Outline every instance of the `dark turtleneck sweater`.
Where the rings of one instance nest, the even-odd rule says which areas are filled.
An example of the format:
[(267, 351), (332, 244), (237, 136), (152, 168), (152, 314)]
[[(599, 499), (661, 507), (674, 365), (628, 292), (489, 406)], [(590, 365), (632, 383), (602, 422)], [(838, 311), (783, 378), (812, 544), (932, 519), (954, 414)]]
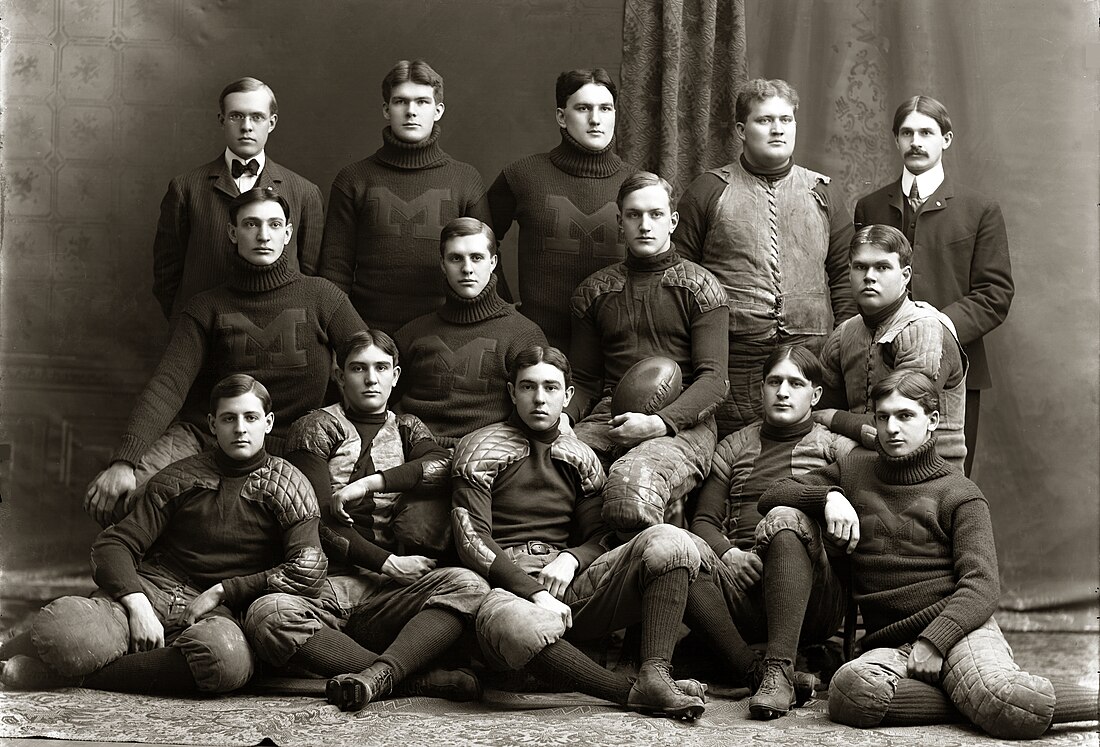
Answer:
[[(331, 369), (332, 351), (364, 326), (345, 295), (328, 280), (302, 275), (289, 265), (286, 252), (274, 263), (260, 268), (234, 254), (231, 263), (231, 274), (227, 284), (194, 296), (181, 312), (155, 373), (137, 400), (114, 460), (135, 464), (152, 442), (161, 436), (179, 412), (195, 377), (214, 383), (231, 374), (246, 373), (261, 381), (271, 394), (276, 422), (266, 444), (272, 453), (281, 454), (286, 433), (296, 418), (323, 404)], [(205, 419), (190, 414), (193, 424), (206, 431)]]
[(617, 222), (616, 197), (622, 182), (639, 170), (632, 164), (622, 161), (614, 152), (614, 139), (603, 151), (589, 151), (561, 129), (561, 144), (549, 152), (529, 156), (507, 165), (487, 192), (493, 228), (500, 240), (517, 220), (520, 228), (517, 263), (522, 313), (542, 327), (551, 345), (568, 351), (570, 339), (569, 299), (576, 285), (597, 270), (622, 259), (625, 253)]
[(988, 504), (978, 487), (936, 454), (934, 437), (910, 454), (902, 457), (856, 452), (830, 466), (779, 482), (764, 493), (759, 504), (762, 513), (782, 504), (800, 509), (822, 522), (827, 493), (834, 490), (843, 493), (860, 517), (860, 540), (851, 557), (855, 600), (859, 605), (868, 633), (863, 642), (864, 650), (882, 646), (895, 647), (924, 637), (944, 655), (966, 634), (976, 629), (993, 614), (1000, 599), (997, 562)]
[(637, 257), (630, 253), (624, 261), (595, 272), (579, 285), (572, 298), (573, 340), (569, 356), (573, 369), (576, 394), (566, 410), (575, 423), (581, 419), (601, 396), (610, 396), (626, 371), (637, 362), (652, 356), (665, 356), (680, 364), (684, 390), (677, 399), (657, 413), (672, 434), (695, 425), (712, 412), (728, 390), (727, 370), (729, 311), (724, 290), (715, 277), (701, 266), (683, 259), (671, 248), (655, 256)]
[(404, 325), (394, 336), (399, 349), (402, 372), (394, 398), (400, 411), (416, 415), (425, 423), (440, 443), (452, 447), (457, 439), (478, 428), (504, 419), (513, 408), (506, 388), (508, 368), (517, 354), (528, 347), (547, 344), (542, 331), (531, 321), (518, 313), (513, 305), (502, 300), (496, 290), (497, 280), (495, 274), (479, 295), (472, 299), (461, 298), (447, 286), (445, 303), (439, 308)]
[(318, 273), (349, 293), (352, 303), (369, 326), (393, 334), (401, 325), (434, 309), (444, 301), (445, 284), (439, 271), (439, 238), (442, 228), (455, 217), (473, 217), (488, 222), (489, 216), (482, 179), (474, 166), (453, 159), (438, 146), (441, 129), (437, 122), (430, 137), (421, 143), (410, 144), (396, 138), (389, 127), (383, 130), (383, 146), (370, 156), (343, 168), (336, 176), (330, 194)]

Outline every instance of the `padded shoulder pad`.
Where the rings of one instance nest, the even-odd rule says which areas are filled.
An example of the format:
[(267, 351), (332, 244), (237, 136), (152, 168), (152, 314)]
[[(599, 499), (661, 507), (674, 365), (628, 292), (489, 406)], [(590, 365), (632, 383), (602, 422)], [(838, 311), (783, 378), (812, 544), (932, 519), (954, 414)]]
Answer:
[(708, 170), (703, 173), (709, 173), (715, 175), (724, 182), (728, 184), (731, 179), (731, 164), (726, 164), (728, 165)]
[[(436, 441), (429, 429), (417, 416), (410, 414), (399, 414), (397, 418), (397, 423), (407, 449), (411, 449), (417, 444), (427, 440)], [(451, 458), (442, 458), (427, 461), (423, 463), (422, 483), (426, 485), (442, 485), (449, 479), (451, 468)]]
[(602, 488), (606, 478), (602, 465), (594, 451), (589, 446), (573, 435), (567, 434), (562, 434), (551, 444), (551, 457), (564, 462), (576, 469), (580, 478), (585, 497), (589, 497), (599, 492)]
[(299, 418), (292, 425), (288, 434), (284, 452), (289, 454), (295, 451), (303, 451), (314, 454), (326, 460), (330, 459), (337, 447), (347, 439), (348, 435), (344, 423), (327, 409), (314, 410)]
[(599, 296), (612, 292), (621, 292), (625, 287), (626, 279), (621, 262), (602, 269), (592, 274), (578, 285), (571, 298), (571, 306), (574, 316), (584, 317), (593, 303)]
[(514, 426), (502, 422), (484, 427), (463, 437), (455, 448), (452, 473), (455, 478), (461, 478), (486, 491), (490, 491), (498, 474), (512, 464), (528, 456), (530, 447), (526, 437)]
[(684, 287), (692, 293), (698, 304), (702, 313), (721, 307), (728, 306), (728, 300), (724, 289), (714, 275), (702, 266), (688, 260), (684, 260), (679, 263), (665, 270), (662, 277), (662, 284), (666, 286)]
[(265, 464), (251, 473), (245, 483), (245, 492), (260, 496), (273, 512), (282, 527), (286, 528), (309, 518), (319, 517), (319, 508), (314, 492), (306, 477), (295, 467), (283, 459), (269, 455)]
[(213, 490), (217, 489), (220, 483), (220, 477), (216, 470), (213, 452), (204, 452), (170, 464), (151, 478), (146, 489), (146, 493), (158, 508), (162, 508), (185, 491), (196, 487)]

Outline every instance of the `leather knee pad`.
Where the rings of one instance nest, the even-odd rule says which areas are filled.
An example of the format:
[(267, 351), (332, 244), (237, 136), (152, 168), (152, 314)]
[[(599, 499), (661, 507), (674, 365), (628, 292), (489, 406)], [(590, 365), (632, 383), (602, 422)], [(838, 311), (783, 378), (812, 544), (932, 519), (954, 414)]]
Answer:
[(477, 615), (475, 627), (479, 645), (489, 664), (498, 670), (512, 670), (521, 668), (546, 647), (561, 638), (565, 632), (565, 625), (559, 616), (511, 593), (502, 589), (493, 589), (485, 598)]
[(98, 670), (126, 653), (129, 646), (129, 620), (124, 608), (104, 597), (83, 597), (70, 596), (60, 598), (48, 604), (36, 616), (32, 625), (34, 642), (42, 660), (58, 673), (67, 677), (82, 676)]
[(255, 664), (253, 653), (240, 627), (230, 617), (212, 616), (198, 621), (181, 632), (171, 646), (180, 649), (186, 659), (199, 690), (203, 692), (216, 693), (228, 692), (240, 688), (250, 680), (254, 672)]

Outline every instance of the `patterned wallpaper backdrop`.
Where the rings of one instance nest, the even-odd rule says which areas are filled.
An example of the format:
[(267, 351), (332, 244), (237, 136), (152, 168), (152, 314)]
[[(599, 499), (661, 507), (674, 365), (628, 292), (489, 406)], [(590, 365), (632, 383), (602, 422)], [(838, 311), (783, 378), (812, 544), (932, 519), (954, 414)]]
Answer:
[(622, 0), (536, 0), (499, 3), (494, 0), (340, 0), (318, 4), (281, 0), (194, 3), (190, 0), (13, 0), (2, 14), (3, 165), (2, 284), (2, 401), (0, 405), (0, 569), (23, 569), (68, 562), (86, 568), (88, 544), (97, 527), (79, 508), (83, 489), (114, 449), (136, 394), (148, 377), (166, 338), (166, 325), (151, 295), (151, 246), (161, 198), (170, 177), (208, 161), (224, 148), (216, 118), (218, 93), (226, 82), (247, 74), (272, 84), (280, 103), (280, 121), (267, 146), (272, 157), (318, 184), (326, 196), (337, 169), (372, 152), (381, 144), (380, 80), (397, 59), (425, 57), (444, 75), (447, 85), (442, 147), (478, 167), (487, 185), (510, 160), (557, 145), (553, 87), (558, 71), (581, 66), (604, 66), (617, 77), (621, 59)]

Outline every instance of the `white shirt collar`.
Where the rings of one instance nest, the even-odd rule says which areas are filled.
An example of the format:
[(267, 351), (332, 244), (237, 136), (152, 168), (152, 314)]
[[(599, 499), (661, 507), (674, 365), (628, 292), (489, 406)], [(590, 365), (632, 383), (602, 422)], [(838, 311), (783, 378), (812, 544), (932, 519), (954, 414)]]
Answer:
[(224, 154), (224, 158), (227, 168), (231, 168), (233, 160), (239, 160), (246, 164), (250, 160), (254, 159), (258, 162), (259, 169), (258, 173), (262, 172), (265, 166), (266, 162), (265, 152), (263, 151), (252, 157), (243, 159), (235, 154), (227, 147)]
[(913, 174), (903, 167), (902, 181), (902, 196), (907, 197), (911, 190), (913, 181), (916, 180), (919, 194), (922, 200), (928, 199), (943, 183), (945, 176), (942, 161), (924, 173), (917, 175)]

